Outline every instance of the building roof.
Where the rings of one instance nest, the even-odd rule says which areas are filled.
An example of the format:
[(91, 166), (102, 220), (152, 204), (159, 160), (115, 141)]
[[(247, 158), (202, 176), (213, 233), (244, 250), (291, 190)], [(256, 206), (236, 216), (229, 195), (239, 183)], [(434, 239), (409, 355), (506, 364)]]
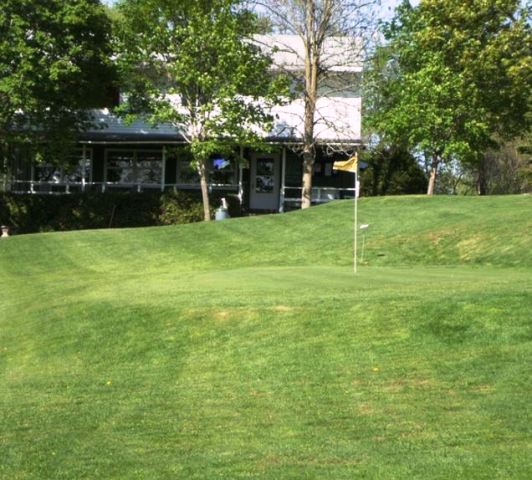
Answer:
[[(95, 126), (81, 135), (81, 141), (123, 142), (125, 141), (140, 142), (184, 142), (184, 138), (179, 133), (175, 127), (169, 124), (161, 124), (154, 126), (142, 119), (138, 119), (130, 123), (115, 115), (107, 109), (93, 111), (93, 117)], [(319, 143), (359, 143), (361, 138), (361, 128), (360, 121), (361, 101), (360, 97), (350, 98), (320, 97), (317, 103), (317, 115), (315, 129), (315, 136)], [(267, 141), (278, 142), (301, 142), (303, 135), (303, 125), (304, 103), (300, 98), (286, 105), (274, 107), (271, 112), (275, 119), (272, 130), (268, 132), (262, 132)]]
[(172, 125), (166, 124), (162, 124), (155, 126), (151, 125), (144, 120), (138, 119), (132, 122), (126, 122), (124, 119), (114, 114), (106, 108), (104, 109), (94, 110), (92, 114), (94, 126), (86, 131), (81, 136), (81, 140), (110, 141), (108, 142), (129, 140), (134, 141), (182, 141), (183, 139), (177, 134), (176, 130)]

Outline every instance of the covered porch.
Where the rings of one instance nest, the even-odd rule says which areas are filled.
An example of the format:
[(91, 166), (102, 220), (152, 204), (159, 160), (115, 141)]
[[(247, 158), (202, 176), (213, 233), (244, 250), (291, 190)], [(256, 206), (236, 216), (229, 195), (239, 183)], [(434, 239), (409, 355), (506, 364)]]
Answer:
[[(28, 156), (17, 155), (10, 166), (9, 173), (4, 180), (4, 189), (17, 193), (51, 195), (63, 195), (81, 192), (136, 191), (199, 190), (199, 177), (191, 165), (191, 158), (182, 142), (168, 139), (140, 140), (125, 139), (81, 140), (67, 166), (57, 166), (54, 162), (38, 161)], [(236, 197), (243, 211), (258, 212), (280, 212), (298, 207), (300, 203), (302, 168), (302, 160), (293, 144), (272, 144), (266, 153), (243, 147), (238, 148), (232, 155), (213, 155), (210, 165), (210, 190), (223, 192)], [(353, 177), (347, 173), (334, 171), (332, 165), (339, 155), (326, 154), (326, 149), (320, 149), (314, 166), (313, 185), (313, 203), (321, 203), (344, 198), (352, 198), (354, 194)]]
[[(191, 158), (183, 138), (169, 125), (152, 126), (141, 119), (128, 123), (105, 109), (94, 112), (94, 127), (82, 134), (71, 157), (60, 166), (52, 159), (35, 159), (27, 152), (16, 152), (6, 170), (2, 186), (5, 191), (47, 195), (61, 195), (85, 192), (136, 191), (196, 190), (200, 188), (198, 175), (191, 165)], [(236, 148), (232, 155), (215, 155), (211, 157), (209, 189), (213, 192), (224, 192), (237, 198), (243, 212), (276, 212), (296, 208), (300, 205), (302, 173), (302, 158), (300, 154), (301, 136), (296, 124), (297, 117), (284, 112), (274, 132), (266, 139), (268, 146), (264, 151), (255, 151), (244, 146)], [(321, 203), (336, 199), (352, 198), (354, 194), (353, 178), (349, 173), (333, 171), (332, 165), (335, 160), (346, 158), (345, 150), (353, 151), (360, 146), (357, 116), (351, 118), (358, 110), (356, 97), (353, 106), (344, 112), (346, 126), (353, 124), (354, 131), (340, 139), (337, 132), (330, 132), (322, 125), (313, 176), (312, 203)]]

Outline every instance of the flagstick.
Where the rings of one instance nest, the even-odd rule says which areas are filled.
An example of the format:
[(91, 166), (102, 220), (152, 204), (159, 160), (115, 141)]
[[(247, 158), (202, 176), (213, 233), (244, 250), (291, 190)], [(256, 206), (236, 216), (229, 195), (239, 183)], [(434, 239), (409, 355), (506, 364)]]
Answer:
[(354, 179), (355, 183), (354, 187), (354, 234), (353, 257), (353, 270), (356, 275), (357, 271), (357, 248), (358, 214), (357, 209), (358, 187), (358, 156), (356, 152), (350, 159), (342, 161), (335, 161), (333, 164), (333, 170), (339, 170), (354, 173)]

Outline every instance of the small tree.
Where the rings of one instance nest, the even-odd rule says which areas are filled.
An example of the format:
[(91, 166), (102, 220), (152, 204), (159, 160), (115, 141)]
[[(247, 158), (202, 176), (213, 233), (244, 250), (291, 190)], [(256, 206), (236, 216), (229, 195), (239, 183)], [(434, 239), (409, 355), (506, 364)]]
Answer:
[(142, 0), (123, 0), (118, 6), (122, 18), (117, 45), (117, 52), (128, 100), (122, 107), (121, 112), (135, 115), (144, 114), (153, 124), (170, 123), (187, 143), (200, 179), (205, 221), (210, 220), (209, 183), (209, 160), (212, 154), (226, 152), (237, 144), (262, 145), (261, 132), (270, 125), (272, 118), (267, 112), (268, 105), (279, 102), (285, 92), (281, 78), (274, 80), (269, 72), (270, 61), (250, 39), (256, 28), (255, 16), (241, 7), (239, 0), (184, 1)]

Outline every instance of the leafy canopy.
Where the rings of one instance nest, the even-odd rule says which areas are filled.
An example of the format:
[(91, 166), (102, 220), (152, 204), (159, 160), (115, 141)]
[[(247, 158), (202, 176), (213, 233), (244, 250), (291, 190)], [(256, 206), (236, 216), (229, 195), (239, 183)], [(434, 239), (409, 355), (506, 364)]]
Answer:
[(104, 104), (108, 92), (107, 87), (113, 80), (110, 41), (111, 26), (102, 6), (98, 0), (49, 0), (45, 2), (26, 0), (0, 0), (0, 136), (4, 145), (9, 141), (49, 142), (55, 138), (59, 139), (84, 127), (89, 119), (87, 109)]
[(118, 60), (125, 82), (127, 100), (122, 107), (122, 112), (133, 116), (144, 114), (155, 124), (170, 123), (188, 144), (193, 157), (193, 162), (200, 176), (205, 220), (210, 220), (208, 188), (209, 173), (208, 160), (213, 153), (225, 153), (239, 143), (254, 146), (263, 145), (262, 132), (268, 130), (273, 118), (266, 112), (269, 105), (281, 102), (286, 89), (286, 84), (281, 77), (273, 78), (269, 71), (271, 60), (262, 53), (251, 37), (258, 29), (257, 17), (243, 7), (240, 0), (123, 0), (119, 7), (122, 18), (117, 45)]
[(194, 1), (125, 0), (118, 6), (124, 19), (121, 24), (117, 48), (128, 100), (122, 107), (122, 112), (131, 115), (145, 114), (154, 124), (171, 123), (190, 146), (196, 160), (224, 150), (236, 143), (255, 144), (261, 142), (259, 125), (266, 128), (272, 119), (267, 113), (267, 106), (280, 101), (285, 89), (282, 79), (273, 79), (269, 73), (270, 61), (250, 40), (257, 27), (256, 16), (239, 6), (241, 2), (232, 0)]
[(530, 122), (531, 40), (526, 12), (520, 9), (518, 0), (424, 0), (414, 9), (407, 0), (398, 8), (395, 18), (383, 28), (387, 43), (379, 49), (369, 74), (369, 125), (388, 140), (403, 142), (442, 159), (454, 157), (466, 162), (476, 162), (483, 151), (491, 145), (495, 134), (508, 138), (530, 129)]

